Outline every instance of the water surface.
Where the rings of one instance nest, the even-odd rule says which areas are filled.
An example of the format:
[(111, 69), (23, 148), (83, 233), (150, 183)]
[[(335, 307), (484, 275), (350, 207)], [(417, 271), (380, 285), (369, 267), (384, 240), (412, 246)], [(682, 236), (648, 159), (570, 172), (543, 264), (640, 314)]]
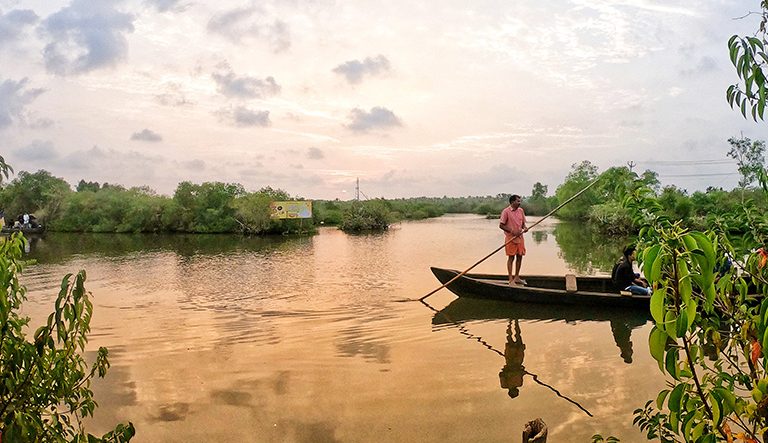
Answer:
[[(137, 426), (136, 442), (242, 441), (273, 442), (333, 442), (418, 441), (423, 442), (518, 441), (525, 423), (540, 416), (550, 427), (550, 441), (587, 441), (596, 432), (615, 435), (625, 441), (642, 441), (641, 433), (631, 426), (632, 411), (663, 388), (663, 380), (646, 347), (650, 325), (645, 314), (601, 309), (575, 309), (460, 300), (444, 289), (428, 299), (429, 306), (399, 300), (420, 297), (439, 285), (428, 269), (430, 265), (464, 269), (499, 246), (504, 239), (496, 221), (465, 215), (397, 224), (385, 234), (352, 236), (324, 227), (317, 236), (300, 238), (245, 238), (234, 236), (71, 235), (51, 233), (32, 244), (30, 255), (40, 261), (26, 270), (23, 280), (30, 292), (25, 311), (39, 324), (49, 310), (63, 275), (86, 268), (95, 307), (89, 350), (108, 346), (112, 365), (107, 377), (94, 385), (99, 406), (88, 430), (103, 434), (115, 422), (131, 420)], [(528, 235), (523, 274), (606, 273), (622, 242), (597, 241), (582, 227), (546, 220)], [(505, 273), (505, 257), (499, 253), (476, 268), (480, 272)]]

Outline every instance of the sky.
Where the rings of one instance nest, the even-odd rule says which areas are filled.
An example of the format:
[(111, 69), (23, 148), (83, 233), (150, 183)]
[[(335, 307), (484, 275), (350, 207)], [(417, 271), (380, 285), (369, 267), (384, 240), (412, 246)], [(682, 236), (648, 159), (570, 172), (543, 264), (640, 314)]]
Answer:
[(547, 186), (551, 195), (576, 163), (588, 160), (601, 170), (631, 164), (635, 172), (658, 171), (662, 185), (675, 185), (691, 192), (713, 186), (733, 189), (739, 180), (736, 163), (727, 157), (729, 137), (768, 140), (768, 123), (746, 120), (725, 101), (725, 89), (738, 79), (728, 57), (727, 40), (732, 34), (754, 34), (759, 22), (759, 0), (553, 0), (477, 1), (191, 0), (0, 0), (0, 153), (16, 172), (45, 170), (75, 186), (79, 180), (147, 187), (171, 196), (180, 181), (240, 183), (250, 192), (270, 185), (299, 198), (348, 200), (355, 196), (357, 179), (362, 198), (516, 194), (529, 195), (536, 181)]

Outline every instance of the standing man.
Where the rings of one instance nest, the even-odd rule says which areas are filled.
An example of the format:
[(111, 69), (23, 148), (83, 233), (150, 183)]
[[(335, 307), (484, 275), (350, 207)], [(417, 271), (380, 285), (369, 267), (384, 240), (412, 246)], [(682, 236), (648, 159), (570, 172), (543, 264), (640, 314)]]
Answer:
[(509, 199), (509, 206), (504, 209), (501, 214), (499, 227), (505, 232), (505, 249), (507, 257), (507, 265), (510, 286), (517, 285), (525, 285), (526, 283), (519, 275), (521, 267), (522, 259), (526, 252), (524, 241), (523, 234), (528, 231), (524, 211), (520, 206), (522, 198), (518, 195), (512, 195)]

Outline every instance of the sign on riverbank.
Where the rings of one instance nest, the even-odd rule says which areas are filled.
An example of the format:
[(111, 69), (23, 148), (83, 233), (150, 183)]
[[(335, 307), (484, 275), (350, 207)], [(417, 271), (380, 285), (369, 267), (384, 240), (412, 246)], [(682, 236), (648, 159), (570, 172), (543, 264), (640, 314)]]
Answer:
[(276, 219), (312, 218), (312, 201), (277, 201), (270, 203), (271, 218)]

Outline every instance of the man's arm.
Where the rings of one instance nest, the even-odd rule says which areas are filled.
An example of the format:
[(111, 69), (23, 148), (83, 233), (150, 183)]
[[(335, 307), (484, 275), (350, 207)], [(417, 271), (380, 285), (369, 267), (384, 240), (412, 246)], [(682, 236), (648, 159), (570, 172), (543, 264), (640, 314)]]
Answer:
[(506, 232), (511, 233), (506, 226), (507, 218), (506, 209), (503, 209), (500, 218), (499, 228)]

